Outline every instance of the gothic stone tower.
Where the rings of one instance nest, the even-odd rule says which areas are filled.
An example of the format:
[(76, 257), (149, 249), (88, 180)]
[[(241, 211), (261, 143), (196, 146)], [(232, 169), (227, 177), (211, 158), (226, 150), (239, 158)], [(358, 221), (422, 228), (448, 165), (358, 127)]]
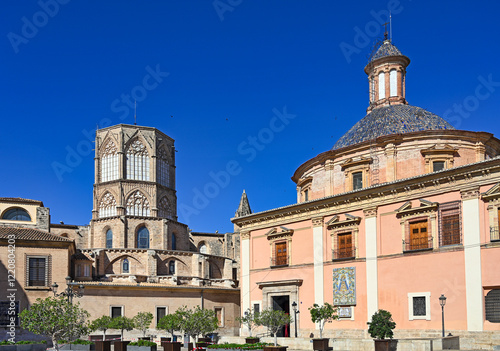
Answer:
[(175, 155), (174, 140), (155, 128), (121, 124), (105, 128), (97, 131), (95, 145), (95, 176), (91, 233), (88, 246), (92, 248), (123, 248), (187, 250), (189, 246), (187, 227), (177, 221), (177, 210), (175, 184)]

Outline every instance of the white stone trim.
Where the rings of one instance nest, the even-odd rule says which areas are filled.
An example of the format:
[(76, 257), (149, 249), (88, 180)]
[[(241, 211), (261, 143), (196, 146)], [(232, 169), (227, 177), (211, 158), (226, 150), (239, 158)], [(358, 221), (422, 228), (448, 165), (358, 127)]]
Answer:
[(367, 288), (366, 286), (367, 296), (367, 320), (370, 321), (372, 316), (378, 309), (378, 281), (377, 258), (377, 216), (365, 218), (366, 264), (366, 280)]
[[(421, 292), (419, 293), (408, 293), (408, 312), (409, 320), (431, 320), (430, 301), (431, 292)], [(413, 313), (413, 297), (425, 297), (426, 309), (426, 315), (424, 316), (414, 316)]]
[(324, 287), (323, 252), (323, 226), (313, 226), (313, 245), (314, 273), (314, 302), (321, 306), (324, 302)]
[(479, 198), (470, 198), (463, 201), (463, 236), (465, 267), (466, 296), (467, 318), (467, 327), (468, 331), (483, 331), (483, 325), (484, 307), (482, 283), (482, 278), (480, 238), (480, 223), (479, 202)]

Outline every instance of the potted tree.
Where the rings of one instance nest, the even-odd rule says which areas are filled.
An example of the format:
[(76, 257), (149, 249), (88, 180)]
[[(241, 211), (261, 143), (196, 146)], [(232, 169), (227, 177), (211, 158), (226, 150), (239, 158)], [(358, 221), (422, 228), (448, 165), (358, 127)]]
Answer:
[(255, 327), (257, 327), (256, 321), (256, 317), (257, 317), (254, 311), (249, 309), (245, 312), (243, 317), (237, 317), (236, 320), (237, 321), (241, 324), (247, 327), (249, 331), (249, 337), (245, 337), (245, 343), (250, 344), (256, 343), (260, 341), (258, 337), (252, 337), (252, 332)]
[(139, 340), (135, 342), (130, 342), (130, 343), (126, 345), (127, 351), (156, 351), (157, 349), (157, 343), (146, 340)]
[(291, 323), (291, 317), (283, 311), (279, 310), (266, 309), (260, 312), (256, 320), (257, 324), (267, 327), (272, 334), (274, 334), (274, 346), (264, 346), (264, 351), (286, 351), (287, 346), (278, 346), (277, 341), (277, 334), (280, 328), (286, 325)]
[(90, 329), (93, 331), (99, 330), (103, 332), (103, 336), (102, 341), (100, 341), (96, 340), (95, 343), (96, 347), (96, 351), (110, 351), (111, 345), (111, 341), (109, 340), (105, 340), (106, 332), (110, 325), (112, 320), (111, 317), (107, 316), (103, 316), (101, 317), (96, 319), (92, 321), (90, 325)]
[(393, 330), (396, 326), (396, 323), (392, 319), (391, 313), (385, 310), (380, 309), (373, 314), (371, 321), (367, 323), (369, 327), (368, 331), (371, 337), (374, 338), (375, 348), (376, 351), (390, 351), (390, 340), (386, 339), (387, 336), (391, 340), (393, 337)]
[(145, 336), (150, 326), (153, 319), (154, 318), (152, 313), (148, 312), (140, 312), (135, 316), (134, 315), (133, 320), (135, 328), (141, 331), (143, 334), (142, 340), (149, 340), (150, 342), (150, 338)]
[(125, 341), (123, 340), (123, 336), (124, 330), (130, 331), (134, 328), (134, 324), (133, 320), (124, 316), (117, 316), (119, 317), (112, 318), (110, 325), (109, 324), (110, 329), (117, 329), (121, 331), (121, 337), (120, 341), (114, 341), (113, 346), (114, 344), (114, 350), (117, 351), (126, 351), (127, 345), (130, 341)]
[(157, 329), (168, 331), (171, 335), (172, 339), (172, 342), (162, 341), (161, 344), (165, 351), (180, 351), (181, 346), (181, 342), (176, 342), (176, 338), (173, 332), (181, 330), (181, 320), (179, 314), (173, 313), (175, 314), (168, 314), (161, 318), (158, 322)]
[(211, 340), (209, 338), (199, 337), (200, 335), (204, 336), (208, 334), (212, 333), (218, 328), (219, 324), (216, 314), (214, 310), (204, 309), (196, 306), (191, 316), (193, 320), (193, 335), (197, 336), (196, 347), (207, 347), (207, 343)]
[(339, 318), (337, 314), (337, 308), (330, 304), (326, 302), (321, 306), (315, 303), (309, 310), (311, 317), (312, 323), (318, 323), (319, 331), (319, 339), (317, 338), (313, 339), (313, 350), (319, 350), (324, 351), (328, 350), (329, 344), (329, 338), (323, 338), (322, 334), (326, 323), (330, 323), (334, 320)]

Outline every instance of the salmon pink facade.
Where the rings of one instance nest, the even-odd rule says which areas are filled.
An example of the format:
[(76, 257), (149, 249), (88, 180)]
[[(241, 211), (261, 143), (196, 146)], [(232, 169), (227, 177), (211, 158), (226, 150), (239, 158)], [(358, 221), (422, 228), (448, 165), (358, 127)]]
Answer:
[(397, 325), (396, 337), (425, 337), (440, 336), (442, 325), (440, 295), (446, 296), (445, 315), (446, 331), (473, 340), (491, 340), (500, 329), (500, 240), (498, 232), (500, 207), (500, 141), (490, 133), (457, 130), (442, 118), (421, 108), (409, 105), (405, 95), (406, 68), (410, 61), (388, 40), (384, 40), (365, 68), (370, 83), (370, 103), (365, 117), (358, 122), (329, 150), (302, 164), (292, 177), (297, 186), (297, 203), (259, 213), (239, 212), (232, 220), (241, 236), (241, 313), (249, 309), (261, 310), (267, 308), (280, 309), (294, 316), (293, 303), (298, 305), (297, 323), (283, 329), (280, 336), (293, 336), (296, 330), (299, 337), (317, 336), (319, 332), (310, 319), (308, 308), (315, 304), (329, 303), (338, 306), (340, 319), (326, 325), (324, 333), (327, 337), (347, 337), (367, 338), (367, 323), (378, 309), (390, 310)]

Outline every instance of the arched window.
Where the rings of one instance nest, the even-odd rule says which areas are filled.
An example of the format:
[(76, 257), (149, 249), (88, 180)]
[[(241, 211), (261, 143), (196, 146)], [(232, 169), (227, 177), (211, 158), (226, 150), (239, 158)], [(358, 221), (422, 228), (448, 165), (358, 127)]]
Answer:
[(27, 211), (21, 208), (13, 208), (8, 210), (3, 214), (2, 219), (8, 220), (27, 221), (31, 221), (31, 217)]
[(116, 145), (109, 139), (103, 147), (103, 151), (101, 155), (101, 182), (104, 182), (113, 180), (118, 179), (119, 175), (119, 161), (118, 163), (119, 158)]
[(199, 245), (199, 252), (205, 254), (207, 254), (208, 253), (207, 246), (206, 247), (205, 243), (203, 243)]
[(164, 147), (162, 147), (158, 149), (157, 158), (157, 168), (158, 182), (162, 185), (169, 187), (171, 187), (170, 178), (170, 168), (168, 154)]
[(397, 71), (395, 70), (391, 70), (390, 73), (390, 96), (397, 96)]
[(148, 199), (139, 191), (136, 191), (130, 195), (127, 201), (126, 214), (136, 216), (150, 216), (150, 208)]
[(122, 273), (129, 273), (130, 270), (129, 261), (126, 257), (124, 260), (123, 258), (122, 265)]
[(374, 102), (376, 100), (375, 97), (375, 80), (373, 76), (370, 81), (370, 102)]
[(112, 194), (108, 192), (107, 191), (103, 197), (102, 197), (100, 202), (99, 205), (99, 217), (101, 218), (115, 216), (117, 215), (116, 205), (116, 201)]
[(160, 200), (159, 205), (159, 217), (161, 217), (171, 219), (173, 218), (173, 215), (171, 207), (169, 202), (166, 196), (165, 196)]
[(175, 273), (175, 261), (173, 260), (172, 259), (169, 263), (168, 268), (169, 266), (169, 273), (170, 275), (174, 275)]
[(149, 158), (147, 150), (140, 140), (136, 138), (129, 146), (126, 153), (127, 157), (126, 164), (127, 165), (126, 178), (129, 179), (149, 181)]
[(137, 248), (146, 249), (150, 248), (149, 247), (149, 233), (148, 229), (144, 226), (143, 226), (139, 228), (137, 232)]
[(171, 238), (171, 248), (172, 250), (176, 250), (176, 237), (174, 233), (172, 233)]
[(112, 242), (113, 240), (113, 234), (111, 229), (108, 229), (106, 233), (106, 248), (112, 248), (113, 246)]
[(385, 74), (384, 72), (380, 72), (378, 76), (378, 87), (379, 99), (384, 99), (385, 97)]

